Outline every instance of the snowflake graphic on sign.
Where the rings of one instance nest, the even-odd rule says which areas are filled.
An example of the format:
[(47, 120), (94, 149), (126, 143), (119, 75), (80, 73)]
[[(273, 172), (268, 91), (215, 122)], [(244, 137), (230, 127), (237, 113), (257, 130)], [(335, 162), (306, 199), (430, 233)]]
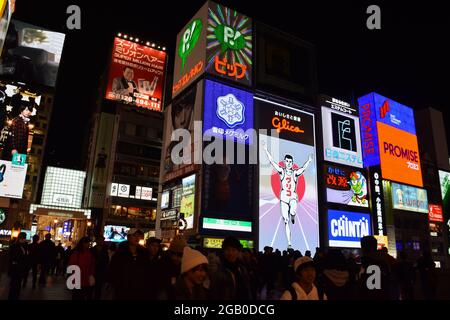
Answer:
[(217, 109), (216, 113), (219, 119), (220, 119), (226, 123), (228, 127), (232, 128), (245, 122), (245, 115), (244, 117), (245, 108), (244, 104), (240, 101), (232, 94), (228, 94), (225, 96), (219, 96), (217, 99)]

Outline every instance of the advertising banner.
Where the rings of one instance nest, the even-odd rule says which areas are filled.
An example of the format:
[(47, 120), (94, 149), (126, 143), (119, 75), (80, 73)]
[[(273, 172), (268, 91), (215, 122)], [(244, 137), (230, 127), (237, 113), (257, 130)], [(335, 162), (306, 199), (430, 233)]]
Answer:
[(108, 83), (106, 91), (106, 99), (127, 103), (140, 107), (157, 111), (161, 111), (161, 105), (163, 97), (165, 78), (166, 52), (159, 50), (130, 41), (121, 38), (115, 37), (114, 41), (112, 57), (109, 72)]
[(374, 223), (374, 233), (379, 236), (383, 236), (387, 234), (385, 210), (385, 205), (383, 189), (381, 174), (381, 170), (380, 166), (369, 167), (370, 196), (371, 200), (371, 211), (373, 215)]
[(426, 190), (396, 183), (392, 183), (391, 185), (393, 204), (393, 208), (401, 210), (419, 212), (424, 213), (428, 213), (429, 211), (427, 195), (427, 191)]
[(216, 76), (235, 81), (242, 85), (250, 86), (252, 82), (252, 69), (253, 63), (252, 58), (253, 54), (252, 35), (252, 19), (239, 13), (234, 10), (212, 2), (211, 1), (208, 13), (207, 37), (206, 70), (210, 73)]
[(3, 197), (20, 199), (22, 198), (28, 164), (18, 165), (14, 165), (9, 161), (0, 160), (0, 197)]
[(203, 228), (205, 229), (220, 230), (226, 231), (245, 232), (252, 232), (252, 223), (249, 221), (225, 220), (227, 219), (225, 219), (203, 218)]
[(444, 222), (443, 212), (442, 210), (442, 206), (439, 205), (429, 204), (429, 221), (438, 222)]
[(204, 119), (203, 130), (205, 134), (235, 141), (248, 144), (252, 144), (252, 135), (245, 133), (249, 129), (253, 129), (253, 96), (251, 93), (218, 83), (210, 80), (205, 80), (205, 87)]
[(335, 111), (327, 107), (322, 107), (322, 121), (324, 148), (324, 160), (337, 163), (363, 168), (360, 129), (358, 117)]
[(183, 179), (182, 182), (183, 187), (181, 203), (180, 210), (180, 216), (183, 217), (186, 222), (186, 229), (190, 229), (194, 228), (195, 208), (195, 186), (196, 174), (190, 176)]
[(360, 248), (361, 246), (360, 241), (362, 237), (372, 235), (371, 228), (371, 222), (370, 215), (361, 213), (333, 210), (328, 210), (328, 231), (329, 247), (356, 248)]
[(279, 130), (279, 137), (259, 134), (259, 246), (261, 251), (266, 245), (283, 250), (292, 248), (303, 251), (309, 250), (313, 251), (319, 244), (317, 185), (317, 170), (315, 158), (314, 115), (266, 101), (256, 100), (255, 105), (260, 130), (275, 128)]
[(362, 207), (369, 207), (368, 184), (367, 175), (364, 170), (348, 169), (343, 167), (332, 165), (324, 165), (324, 175), (327, 197), (327, 202)]
[(127, 239), (127, 235), (130, 229), (130, 228), (124, 226), (106, 225), (104, 228), (104, 235), (105, 241), (115, 242), (119, 242), (126, 241)]
[(172, 98), (176, 97), (181, 92), (198, 78), (205, 70), (207, 22), (208, 8), (209, 3), (207, 2), (194, 16), (190, 21), (177, 35), (174, 68), (174, 74), (172, 92)]
[(415, 135), (406, 132), (381, 123), (377, 123), (378, 135), (379, 135), (380, 157), (382, 174), (384, 179), (391, 180), (416, 186), (423, 187), (420, 157), (417, 139)]
[[(203, 246), (204, 248), (213, 249), (221, 249), (224, 238), (210, 238), (207, 237), (203, 238)], [(247, 240), (239, 239), (239, 240), (241, 244), (244, 249), (253, 249), (254, 244), (252, 240)]]
[[(443, 171), (439, 170), (439, 176), (442, 199), (443, 207), (444, 222), (447, 226), (447, 229), (448, 241), (450, 241), (450, 173), (448, 172)], [(448, 253), (450, 256), (450, 249), (449, 247)]]

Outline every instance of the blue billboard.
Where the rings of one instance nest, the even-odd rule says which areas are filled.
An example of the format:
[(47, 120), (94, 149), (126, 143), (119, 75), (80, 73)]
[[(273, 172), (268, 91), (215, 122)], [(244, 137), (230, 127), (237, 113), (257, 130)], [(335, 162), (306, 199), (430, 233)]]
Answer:
[(373, 92), (362, 97), (358, 98), (362, 143), (364, 167), (376, 166), (380, 164), (379, 147), (377, 125), (377, 121), (400, 130), (416, 135), (414, 116), (414, 110), (395, 101)]
[(340, 211), (328, 209), (328, 238), (330, 247), (353, 248), (360, 248), (360, 239), (365, 236), (372, 235), (370, 214), (358, 213), (356, 212)]
[(241, 143), (252, 144), (252, 135), (246, 132), (249, 129), (254, 129), (253, 108), (253, 96), (251, 93), (241, 90), (209, 80), (205, 80), (205, 87), (204, 113), (203, 134), (218, 137), (224, 139), (232, 140)]

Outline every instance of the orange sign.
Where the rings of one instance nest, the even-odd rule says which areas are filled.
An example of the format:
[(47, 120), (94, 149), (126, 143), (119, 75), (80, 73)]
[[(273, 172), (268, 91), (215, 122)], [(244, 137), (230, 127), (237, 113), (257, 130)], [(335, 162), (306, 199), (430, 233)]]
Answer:
[(420, 159), (418, 148), (418, 144), (416, 135), (398, 129), (379, 122), (377, 122), (377, 126), (379, 143), (381, 168), (383, 178), (394, 181), (421, 187), (423, 186)]
[(287, 131), (295, 133), (304, 133), (304, 130), (303, 130), (296, 126), (290, 124), (290, 122), (285, 119), (281, 119), (278, 117), (273, 117), (272, 120), (272, 124), (275, 129), (277, 129), (278, 134), (279, 133), (284, 130)]

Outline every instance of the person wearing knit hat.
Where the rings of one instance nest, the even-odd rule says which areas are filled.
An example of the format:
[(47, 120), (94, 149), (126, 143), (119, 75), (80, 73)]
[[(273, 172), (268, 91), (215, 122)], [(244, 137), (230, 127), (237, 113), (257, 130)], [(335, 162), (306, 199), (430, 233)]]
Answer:
[(206, 300), (207, 296), (207, 292), (203, 285), (206, 278), (207, 272), (208, 259), (200, 252), (187, 246), (183, 249), (183, 255), (181, 263), (181, 277), (179, 277), (174, 288), (174, 294), (173, 298), (176, 300)]
[(313, 259), (307, 256), (304, 256), (299, 258), (294, 261), (294, 269), (296, 277), (296, 281), (292, 284), (290, 288), (284, 292), (280, 299), (281, 300), (327, 300), (326, 294), (321, 293), (320, 295), (314, 283), (316, 279), (316, 271)]

